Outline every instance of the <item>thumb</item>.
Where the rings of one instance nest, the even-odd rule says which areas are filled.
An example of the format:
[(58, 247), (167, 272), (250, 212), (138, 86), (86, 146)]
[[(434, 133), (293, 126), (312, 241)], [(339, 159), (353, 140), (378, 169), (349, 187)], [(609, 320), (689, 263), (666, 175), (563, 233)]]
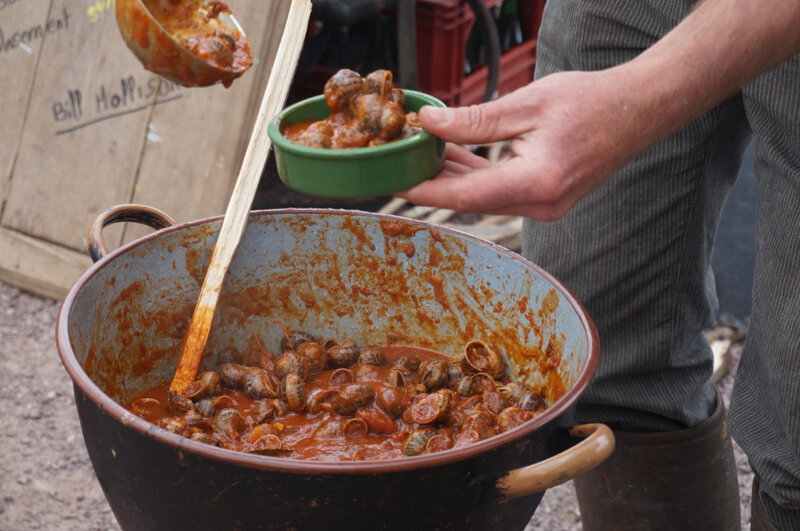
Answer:
[(424, 129), (450, 142), (465, 144), (478, 144), (495, 142), (511, 138), (531, 129), (530, 119), (519, 105), (515, 104), (515, 97), (509, 96), (482, 104), (465, 107), (443, 108), (428, 106), (421, 107), (418, 115)]

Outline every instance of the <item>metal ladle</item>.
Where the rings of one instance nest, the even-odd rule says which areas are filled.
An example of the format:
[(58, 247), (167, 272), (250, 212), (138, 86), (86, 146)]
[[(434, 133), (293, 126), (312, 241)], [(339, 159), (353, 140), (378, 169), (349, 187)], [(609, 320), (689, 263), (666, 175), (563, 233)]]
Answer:
[(250, 48), (243, 30), (225, 3), (218, 0), (116, 0), (116, 16), (119, 29), (126, 44), (146, 68), (165, 78), (185, 86), (205, 86), (221, 83), (228, 86), (253, 64)]

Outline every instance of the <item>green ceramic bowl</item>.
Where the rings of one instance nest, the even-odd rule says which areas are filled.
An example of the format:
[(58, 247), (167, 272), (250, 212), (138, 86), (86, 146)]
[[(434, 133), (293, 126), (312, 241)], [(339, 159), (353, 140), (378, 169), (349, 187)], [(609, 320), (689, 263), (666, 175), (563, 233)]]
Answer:
[[(330, 113), (323, 96), (319, 95), (299, 102), (288, 107), (269, 124), (268, 133), (273, 144), (279, 176), (286, 185), (297, 192), (320, 197), (341, 198), (354, 198), (386, 195), (410, 188), (437, 174), (443, 165), (445, 141), (426, 132), (376, 147), (338, 149), (315, 148), (293, 144), (279, 132), (283, 126), (305, 120), (326, 118)], [(406, 111), (416, 111), (425, 105), (444, 107), (444, 103), (434, 97), (415, 91), (405, 90)]]

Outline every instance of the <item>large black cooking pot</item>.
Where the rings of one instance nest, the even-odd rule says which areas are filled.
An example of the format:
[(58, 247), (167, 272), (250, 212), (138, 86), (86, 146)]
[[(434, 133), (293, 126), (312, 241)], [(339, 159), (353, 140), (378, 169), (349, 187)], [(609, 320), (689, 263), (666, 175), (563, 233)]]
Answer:
[[(480, 339), (495, 346), (505, 356), (512, 378), (545, 388), (550, 405), (544, 413), (521, 426), (472, 445), (414, 457), (368, 462), (313, 462), (235, 452), (179, 437), (132, 415), (121, 406), (145, 388), (171, 379), (186, 329), (221, 222), (221, 217), (173, 226), (171, 219), (151, 208), (123, 204), (101, 214), (90, 232), (90, 251), (98, 260), (69, 291), (58, 318), (57, 343), (61, 358), (73, 381), (81, 426), (92, 464), (114, 514), (124, 529), (522, 529), (531, 518), (546, 488), (567, 480), (599, 464), (613, 450), (613, 436), (604, 425), (584, 425), (568, 430), (570, 410), (589, 382), (599, 358), (595, 327), (581, 305), (560, 282), (532, 263), (496, 245), (462, 233), (403, 218), (354, 211), (297, 209), (253, 212), (225, 282), (208, 345), (207, 365), (215, 365), (215, 352), (230, 344), (246, 352), (257, 338), (267, 349), (277, 350), (282, 330), (274, 321), (328, 338), (353, 338), (364, 344), (413, 343), (452, 355), (461, 351), (468, 340)], [(105, 255), (101, 227), (119, 221), (136, 221), (162, 229)]]

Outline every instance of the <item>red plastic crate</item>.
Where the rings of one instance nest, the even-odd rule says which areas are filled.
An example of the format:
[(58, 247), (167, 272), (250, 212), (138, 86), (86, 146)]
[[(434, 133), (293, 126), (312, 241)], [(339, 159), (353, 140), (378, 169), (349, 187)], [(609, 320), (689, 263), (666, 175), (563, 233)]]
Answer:
[[(489, 70), (484, 66), (468, 76), (464, 72), (467, 40), (475, 22), (475, 16), (466, 0), (417, 0), (417, 33), (419, 89), (440, 99), (449, 105), (467, 105), (481, 102)], [(503, 95), (532, 81), (535, 64), (536, 42), (545, 0), (520, 0), (520, 15), (525, 42), (505, 52), (501, 58), (498, 94)], [(489, 8), (499, 5), (503, 0), (486, 0)]]
[(537, 39), (542, 20), (542, 16), (546, 0), (522, 0), (520, 3), (520, 15), (522, 23), (523, 34), (525, 39)]
[[(464, 79), (464, 60), (466, 56), (467, 39), (475, 21), (475, 15), (466, 0), (418, 0), (416, 8), (417, 59), (419, 89), (443, 100), (447, 100), (453, 92), (460, 87)], [(487, 6), (492, 8), (503, 0), (487, 0)]]
[[(531, 39), (509, 50), (502, 55), (500, 63), (500, 73), (498, 83), (498, 96), (504, 95), (531, 82), (533, 77), (536, 60), (536, 39)], [(465, 78), (460, 88), (447, 97), (448, 105), (465, 106), (480, 103), (484, 95), (488, 78), (488, 67), (484, 66)]]
[[(476, 20), (467, 0), (417, 0), (416, 32), (417, 36), (417, 72), (419, 89), (440, 99), (449, 105), (467, 105), (481, 102), (489, 70), (484, 66), (467, 76), (464, 69), (468, 38)], [(503, 95), (532, 81), (536, 50), (536, 41), (545, 0), (520, 0), (520, 13), (524, 42), (520, 45), (505, 52), (501, 58), (501, 67), (498, 89), (499, 95)], [(289, 97), (290, 102), (319, 94), (326, 81), (337, 70), (318, 66), (313, 72), (298, 73), (295, 77)], [(504, 0), (485, 0), (489, 8), (500, 5)]]

